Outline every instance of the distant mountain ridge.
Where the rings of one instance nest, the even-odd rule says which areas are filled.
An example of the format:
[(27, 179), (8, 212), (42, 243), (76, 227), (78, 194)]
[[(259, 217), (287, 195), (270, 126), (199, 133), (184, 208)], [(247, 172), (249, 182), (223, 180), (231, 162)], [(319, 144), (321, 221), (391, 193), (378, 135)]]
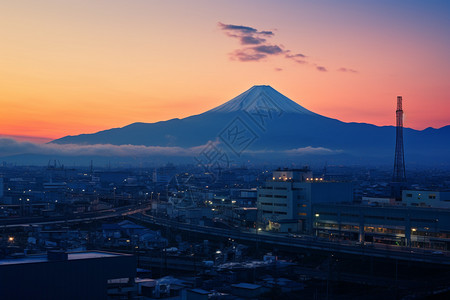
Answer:
[[(347, 123), (320, 115), (310, 111), (268, 86), (254, 86), (248, 90), (227, 102), (217, 107), (200, 114), (181, 119), (174, 119), (153, 123), (134, 123), (121, 128), (115, 128), (91, 134), (64, 137), (50, 142), (60, 144), (92, 144), (135, 145), (173, 147), (197, 147), (212, 141), (219, 141), (235, 152), (234, 146), (227, 143), (226, 136), (230, 136), (231, 128), (236, 132), (246, 131), (245, 141), (252, 141), (244, 149), (246, 153), (259, 153), (275, 151), (284, 151), (291, 154), (304, 148), (319, 148), (328, 150), (329, 155), (347, 155), (356, 159), (386, 159), (393, 155), (395, 144), (395, 126), (378, 126), (361, 123)], [(450, 137), (450, 125), (439, 129), (428, 128), (422, 131), (404, 128), (405, 158), (420, 161), (426, 159), (449, 161)], [(240, 151), (244, 139), (240, 137)]]

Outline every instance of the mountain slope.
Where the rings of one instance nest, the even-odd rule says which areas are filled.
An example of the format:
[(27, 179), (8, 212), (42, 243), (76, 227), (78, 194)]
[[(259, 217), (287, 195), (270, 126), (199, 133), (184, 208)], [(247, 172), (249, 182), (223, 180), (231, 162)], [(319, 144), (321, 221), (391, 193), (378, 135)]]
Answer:
[[(61, 144), (100, 144), (192, 147), (204, 145), (211, 141), (220, 141), (226, 144), (226, 136), (231, 137), (233, 133), (245, 130), (251, 141), (245, 149), (250, 151), (282, 151), (308, 147), (329, 149), (337, 153), (343, 153), (358, 157), (388, 157), (393, 155), (395, 144), (395, 127), (391, 126), (379, 127), (371, 124), (355, 123), (347, 123), (325, 117), (308, 110), (278, 92), (269, 86), (254, 86), (245, 92), (225, 103), (204, 113), (181, 119), (175, 119), (154, 123), (134, 123), (124, 127), (111, 129), (91, 134), (65, 137), (51, 142)], [(409, 129), (404, 129), (405, 151), (406, 158), (418, 160), (431, 154), (437, 159), (449, 160), (448, 150), (450, 146), (450, 125), (439, 129), (430, 128), (420, 131)]]
[(68, 136), (52, 141), (52, 143), (65, 144), (108, 144), (121, 145), (126, 144), (154, 146), (174, 146), (189, 147), (201, 145), (206, 143), (210, 140), (214, 140), (219, 132), (234, 118), (242, 114), (244, 110), (250, 113), (255, 111), (258, 104), (266, 105), (270, 105), (282, 114), (298, 114), (304, 116), (320, 116), (304, 108), (275, 90), (269, 86), (254, 86), (245, 92), (220, 106), (198, 115), (192, 116), (182, 119), (175, 119), (153, 123), (134, 123), (121, 128), (115, 128), (98, 132), (93, 134), (83, 134), (75, 136)]

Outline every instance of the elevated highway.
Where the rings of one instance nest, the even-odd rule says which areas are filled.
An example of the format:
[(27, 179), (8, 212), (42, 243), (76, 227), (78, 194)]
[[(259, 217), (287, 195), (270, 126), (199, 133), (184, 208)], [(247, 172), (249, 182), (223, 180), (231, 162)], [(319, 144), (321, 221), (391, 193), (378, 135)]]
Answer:
[(139, 206), (129, 206), (99, 211), (88, 213), (78, 214), (70, 216), (39, 217), (21, 218), (14, 218), (0, 219), (0, 229), (20, 227), (36, 225), (48, 225), (52, 224), (73, 223), (79, 223), (97, 220), (107, 219), (136, 214), (145, 212), (147, 210), (151, 208), (147, 205), (143, 205)]
[(241, 241), (248, 241), (263, 244), (275, 245), (300, 249), (309, 249), (327, 252), (340, 253), (397, 260), (428, 263), (444, 265), (450, 265), (450, 255), (446, 252), (433, 251), (414, 248), (385, 245), (371, 245), (369, 246), (327, 241), (308, 236), (301, 238), (296, 238), (279, 234), (272, 234), (264, 232), (254, 232), (226, 229), (204, 226), (182, 223), (168, 219), (158, 218), (144, 214), (136, 214), (129, 217), (144, 224), (176, 228), (176, 229), (215, 237), (219, 236), (227, 239), (230, 238)]

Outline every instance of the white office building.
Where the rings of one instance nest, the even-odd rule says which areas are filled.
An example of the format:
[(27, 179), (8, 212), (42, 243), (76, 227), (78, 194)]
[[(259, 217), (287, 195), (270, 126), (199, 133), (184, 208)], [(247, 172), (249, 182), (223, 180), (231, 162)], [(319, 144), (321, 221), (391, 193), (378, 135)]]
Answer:
[(268, 230), (273, 230), (283, 232), (312, 232), (312, 204), (317, 203), (337, 203), (352, 202), (353, 198), (352, 186), (350, 182), (341, 182), (327, 181), (320, 177), (314, 177), (312, 173), (308, 168), (302, 169), (291, 169), (277, 170), (273, 172), (273, 177), (258, 189), (258, 202), (257, 200), (258, 212), (259, 226)]
[(441, 208), (450, 208), (450, 191), (433, 191), (407, 190), (403, 190), (402, 195), (402, 204), (408, 206), (424, 207)]

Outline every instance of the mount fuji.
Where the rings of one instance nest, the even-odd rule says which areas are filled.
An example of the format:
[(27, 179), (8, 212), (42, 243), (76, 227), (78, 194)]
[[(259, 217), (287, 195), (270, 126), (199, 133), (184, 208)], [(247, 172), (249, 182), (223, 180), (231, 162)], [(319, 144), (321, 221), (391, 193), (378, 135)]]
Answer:
[[(312, 112), (286, 97), (269, 86), (255, 86), (222, 105), (200, 114), (181, 119), (174, 119), (153, 123), (134, 123), (124, 127), (106, 130), (91, 134), (83, 134), (75, 136), (67, 136), (50, 143), (92, 145), (96, 144), (131, 145), (190, 148), (197, 147), (213, 142), (220, 144), (227, 150), (238, 156), (245, 155), (266, 155), (273, 158), (294, 155), (325, 155), (343, 158), (348, 162), (385, 161), (389, 164), (392, 160), (395, 146), (395, 126), (378, 126), (362, 123), (347, 123), (320, 115)], [(422, 131), (404, 128), (405, 158), (411, 162), (449, 163), (450, 135), (450, 125), (438, 129), (428, 128)]]

